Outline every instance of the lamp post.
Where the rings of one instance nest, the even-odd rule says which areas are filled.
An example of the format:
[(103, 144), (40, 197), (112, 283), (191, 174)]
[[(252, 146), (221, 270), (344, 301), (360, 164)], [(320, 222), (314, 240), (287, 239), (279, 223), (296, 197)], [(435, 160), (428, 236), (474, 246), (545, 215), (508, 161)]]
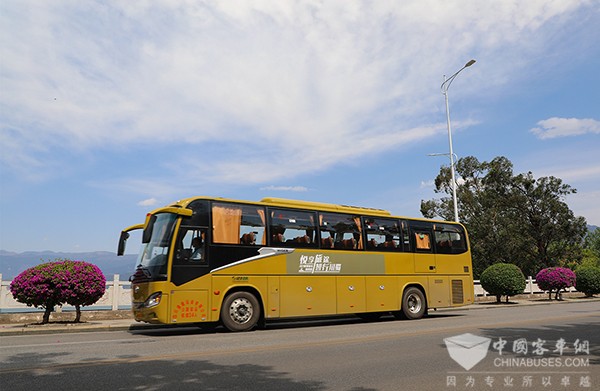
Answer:
[(445, 98), (446, 111), (449, 147), (449, 153), (451, 173), (452, 189), (453, 198), (454, 214), (454, 220), (459, 223), (457, 202), (456, 187), (455, 172), (454, 165), (454, 156), (452, 138), (450, 117), (449, 110), (448, 94), (448, 90), (452, 82), (461, 71), (477, 62), (473, 59), (468, 62), (458, 71), (448, 78), (444, 74), (444, 81), (441, 85), (441, 91)]

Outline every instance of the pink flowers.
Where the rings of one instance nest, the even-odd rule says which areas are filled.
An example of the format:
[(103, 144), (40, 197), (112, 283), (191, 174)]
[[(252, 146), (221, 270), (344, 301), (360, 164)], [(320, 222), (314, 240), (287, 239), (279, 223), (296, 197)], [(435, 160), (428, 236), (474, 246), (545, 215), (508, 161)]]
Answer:
[(576, 284), (576, 276), (574, 272), (568, 268), (558, 267), (549, 268), (543, 269), (537, 274), (536, 279), (539, 288), (546, 291), (551, 295), (552, 291), (556, 290), (556, 294), (555, 298), (559, 299), (561, 290), (570, 287), (574, 287)]
[(56, 305), (70, 304), (75, 306), (77, 310), (76, 322), (80, 320), (80, 306), (92, 305), (103, 296), (106, 288), (106, 280), (100, 269), (95, 265), (82, 261), (61, 260), (41, 264), (26, 270), (14, 278), (10, 286), (11, 293), (16, 300), (27, 305), (45, 309), (44, 319), (42, 323), (47, 323), (50, 314)]

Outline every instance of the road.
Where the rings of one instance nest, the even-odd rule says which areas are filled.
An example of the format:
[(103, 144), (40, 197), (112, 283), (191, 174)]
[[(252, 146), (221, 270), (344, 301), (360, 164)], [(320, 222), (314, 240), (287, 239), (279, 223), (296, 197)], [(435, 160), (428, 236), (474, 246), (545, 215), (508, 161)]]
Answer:
[[(438, 311), (419, 321), (398, 321), (391, 318), (369, 323), (353, 318), (343, 318), (302, 322), (281, 322), (268, 324), (267, 329), (244, 333), (233, 333), (195, 328), (15, 336), (3, 337), (0, 341), (0, 387), (4, 390), (188, 390), (441, 390), (484, 389), (571, 390), (600, 389), (600, 310), (598, 302), (570, 303), (545, 305), (515, 306), (484, 309)], [(491, 339), (487, 355), (468, 370), (450, 357), (444, 339), (466, 333)]]

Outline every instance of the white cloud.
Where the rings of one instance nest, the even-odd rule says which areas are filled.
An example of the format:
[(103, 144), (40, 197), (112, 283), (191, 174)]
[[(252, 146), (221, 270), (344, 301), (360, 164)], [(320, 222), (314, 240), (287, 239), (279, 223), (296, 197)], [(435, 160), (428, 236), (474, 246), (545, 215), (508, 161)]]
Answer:
[(600, 164), (593, 165), (595, 164), (587, 164), (584, 166), (576, 166), (568, 167), (556, 168), (551, 175), (562, 179), (568, 183), (575, 183), (591, 181), (595, 182), (600, 181)]
[(546, 139), (581, 135), (590, 133), (595, 134), (600, 134), (600, 121), (592, 119), (564, 118), (553, 117), (548, 119), (540, 121), (537, 123), (540, 127), (532, 128), (531, 132), (541, 139)]
[(148, 198), (150, 199), (146, 199), (139, 202), (138, 203), (139, 206), (152, 206), (157, 204), (158, 202), (159, 201), (155, 198)]
[[(489, 2), (483, 8), (477, 0), (466, 8), (463, 1), (365, 2), (358, 1), (298, 2), (127, 2), (3, 2), (0, 14), (0, 33), (11, 38), (2, 44), (1, 142), (8, 147), (0, 159), (10, 170), (33, 171), (41, 177), (45, 166), (52, 167), (63, 151), (85, 153), (105, 148), (174, 144), (180, 146), (226, 143), (236, 153), (215, 155), (208, 147), (192, 157), (170, 163), (174, 171), (189, 164), (198, 168), (196, 177), (210, 181), (263, 183), (350, 161), (370, 153), (424, 141), (445, 129), (444, 123), (423, 126), (424, 120), (440, 112), (442, 101), (438, 88), (442, 74), (451, 72), (472, 57), (495, 57), (500, 52), (522, 59), (521, 54), (546, 45), (545, 34), (532, 34), (549, 23), (567, 23), (570, 14), (587, 3), (578, 1)], [(481, 84), (502, 83), (510, 72), (520, 72), (524, 59), (517, 63), (488, 61), (484, 73), (475, 66), (469, 69), (469, 81), (453, 94), (453, 103), (463, 94), (479, 94)]]
[(424, 188), (431, 189), (435, 187), (435, 180), (431, 179), (433, 180), (421, 181), (420, 186), (421, 189), (426, 189)]

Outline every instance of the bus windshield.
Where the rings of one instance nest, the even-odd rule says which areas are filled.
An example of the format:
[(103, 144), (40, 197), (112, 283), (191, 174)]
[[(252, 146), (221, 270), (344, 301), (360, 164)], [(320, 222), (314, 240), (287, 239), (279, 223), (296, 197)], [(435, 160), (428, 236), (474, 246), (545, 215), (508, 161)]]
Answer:
[(152, 233), (149, 242), (143, 245), (139, 256), (137, 262), (136, 268), (143, 271), (146, 277), (153, 280), (162, 279), (166, 279), (167, 275), (167, 268), (168, 256), (174, 227), (178, 216), (171, 213), (161, 213), (156, 215), (156, 219), (151, 219), (149, 226), (144, 228)]

